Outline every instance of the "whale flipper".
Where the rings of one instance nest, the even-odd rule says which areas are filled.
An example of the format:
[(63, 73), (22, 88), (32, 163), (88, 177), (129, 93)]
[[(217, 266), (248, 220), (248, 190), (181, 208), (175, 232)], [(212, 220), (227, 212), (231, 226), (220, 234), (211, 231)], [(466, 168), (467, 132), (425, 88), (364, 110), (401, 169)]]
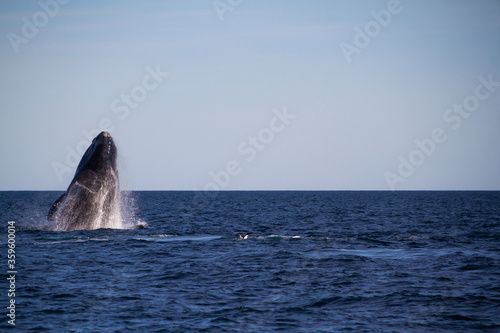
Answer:
[(50, 221), (54, 221), (55, 219), (55, 215), (60, 205), (66, 197), (68, 193), (64, 193), (57, 199), (51, 207), (48, 213), (48, 220)]

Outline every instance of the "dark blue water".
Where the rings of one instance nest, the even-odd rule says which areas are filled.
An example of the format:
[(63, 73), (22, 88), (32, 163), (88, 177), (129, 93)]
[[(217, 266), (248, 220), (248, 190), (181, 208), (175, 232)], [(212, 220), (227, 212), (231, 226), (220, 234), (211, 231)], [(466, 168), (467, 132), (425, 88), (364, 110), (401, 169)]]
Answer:
[[(136, 229), (54, 232), (44, 217), (59, 192), (0, 192), (2, 233), (1, 250), (1, 325), (8, 328), (7, 237), (7, 221), (16, 221), (16, 329), (25, 332), (275, 332), (500, 332), (500, 192), (213, 192), (210, 198), (197, 196), (192, 192), (134, 192), (127, 195), (128, 216)], [(253, 232), (247, 240), (234, 236), (239, 232)]]

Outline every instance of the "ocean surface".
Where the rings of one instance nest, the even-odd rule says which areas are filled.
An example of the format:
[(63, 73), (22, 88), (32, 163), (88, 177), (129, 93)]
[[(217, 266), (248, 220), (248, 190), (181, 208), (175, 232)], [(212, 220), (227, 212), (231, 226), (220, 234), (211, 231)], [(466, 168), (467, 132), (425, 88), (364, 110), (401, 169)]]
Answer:
[[(106, 229), (64, 232), (56, 231), (46, 217), (49, 208), (62, 192), (0, 192), (1, 239), (0, 330), (5, 331), (10, 327), (7, 307), (11, 299), (15, 299), (15, 330), (25, 332), (392, 332), (500, 332), (500, 192), (309, 192), (289, 191), (243, 192), (124, 192), (123, 214), (128, 230)], [(8, 297), (9, 285), (7, 264), (9, 221), (15, 225), (15, 297)], [(236, 233), (253, 233), (246, 239), (240, 239)]]

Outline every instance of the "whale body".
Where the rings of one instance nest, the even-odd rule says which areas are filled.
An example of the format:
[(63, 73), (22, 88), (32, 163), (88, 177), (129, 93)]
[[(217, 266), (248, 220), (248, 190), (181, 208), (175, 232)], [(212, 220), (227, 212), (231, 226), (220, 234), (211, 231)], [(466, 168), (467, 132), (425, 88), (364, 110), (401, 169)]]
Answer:
[(119, 179), (117, 163), (117, 149), (111, 136), (108, 132), (102, 132), (95, 137), (83, 156), (76, 170), (75, 175), (66, 192), (57, 199), (50, 209), (48, 215), (48, 221), (54, 221), (56, 230), (64, 231), (77, 230), (87, 230), (103, 228), (123, 228), (120, 211), (120, 198)]

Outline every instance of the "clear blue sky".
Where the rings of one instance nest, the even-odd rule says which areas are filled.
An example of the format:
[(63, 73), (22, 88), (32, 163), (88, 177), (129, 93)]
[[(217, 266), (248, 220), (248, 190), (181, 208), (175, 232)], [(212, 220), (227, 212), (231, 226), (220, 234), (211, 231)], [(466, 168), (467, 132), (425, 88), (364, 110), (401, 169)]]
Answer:
[[(65, 190), (75, 171), (68, 149), (76, 151), (86, 139), (82, 131), (97, 131), (103, 121), (109, 127), (119, 149), (122, 188), (134, 190), (189, 190), (217, 186), (224, 189), (301, 189), (338, 190), (435, 189), (500, 189), (500, 87), (485, 81), (500, 82), (500, 1), (492, 1), (351, 1), (225, 0), (181, 1), (67, 1), (43, 0), (39, 1), (3, 1), (0, 5), (0, 94), (0, 190)], [(453, 106), (465, 103), (474, 111), (454, 110)], [(283, 121), (275, 115), (285, 112), (291, 116)], [(230, 174), (223, 175), (229, 163)]]

